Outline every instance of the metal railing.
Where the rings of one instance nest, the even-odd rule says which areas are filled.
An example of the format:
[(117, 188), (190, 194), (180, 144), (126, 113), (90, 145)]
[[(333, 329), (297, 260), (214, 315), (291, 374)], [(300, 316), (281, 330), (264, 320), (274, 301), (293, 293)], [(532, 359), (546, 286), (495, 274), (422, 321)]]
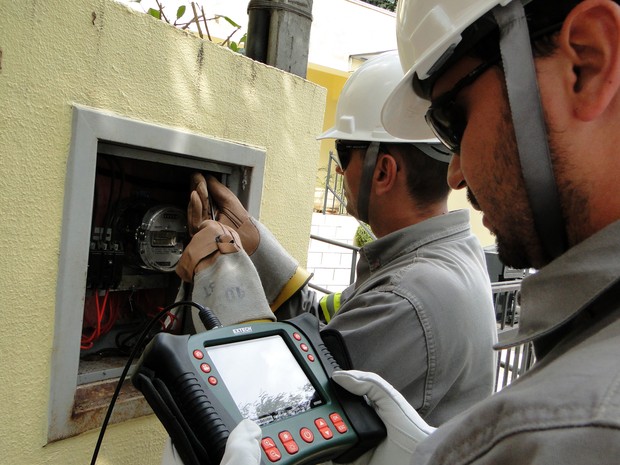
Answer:
[[(332, 151), (330, 151), (329, 155), (323, 203), (323, 214), (327, 213), (327, 206), (331, 195), (331, 206), (330, 211), (336, 212), (339, 214), (344, 214), (346, 203), (343, 192), (344, 187), (342, 174), (341, 176), (335, 169), (336, 161)], [(338, 202), (337, 210), (336, 207), (336, 202)]]
[[(495, 311), (498, 328), (498, 339), (500, 343), (515, 335), (517, 331), (520, 313), (520, 306), (519, 297), (521, 285), (521, 280), (501, 282), (492, 284)], [(531, 368), (535, 361), (532, 343), (530, 342), (525, 344), (499, 351), (497, 355), (497, 361), (495, 391), (499, 391)]]

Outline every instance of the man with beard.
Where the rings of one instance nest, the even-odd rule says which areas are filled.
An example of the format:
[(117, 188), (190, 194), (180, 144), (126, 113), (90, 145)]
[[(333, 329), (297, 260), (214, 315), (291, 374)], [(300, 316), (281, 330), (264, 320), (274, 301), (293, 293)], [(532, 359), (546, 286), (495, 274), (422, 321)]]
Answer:
[[(399, 52), (406, 74), (382, 110), (386, 130), (397, 136), (418, 137), (422, 115), (445, 146), (455, 153), (447, 176), (453, 188), (467, 188), (474, 205), (484, 213), (484, 223), (496, 236), (501, 257), (508, 266), (540, 268), (522, 283), (519, 333), (502, 347), (533, 341), (537, 361), (533, 368), (505, 389), (443, 425), (423, 440), (429, 429), (385, 382), (369, 373), (342, 372), (333, 376), (341, 385), (358, 394), (368, 394), (388, 428), (388, 439), (360, 462), (367, 465), (494, 464), (617, 464), (620, 456), (620, 225), (619, 164), (620, 127), (620, 5), (615, 0), (510, 0), (400, 0), (397, 12)], [(234, 435), (231, 443), (251, 444), (250, 435)], [(248, 459), (237, 463), (255, 463)]]
[[(307, 277), (267, 229), (248, 214), (234, 194), (213, 177), (194, 176), (189, 218), (196, 224), (203, 220), (203, 206), (211, 202), (218, 222), (238, 232), (243, 246), (258, 273), (271, 309), (281, 321), (305, 312), (312, 312), (326, 324), (323, 335), (343, 340), (346, 354), (336, 354), (342, 365), (381, 373), (431, 425), (439, 425), (492, 393), (496, 366), (492, 347), (497, 337), (490, 283), (481, 246), (470, 230), (468, 210), (448, 212), (447, 201), (450, 190), (445, 178), (450, 156), (433, 137), (423, 141), (395, 138), (384, 131), (379, 114), (387, 96), (403, 76), (398, 54), (393, 50), (365, 63), (347, 81), (338, 102), (335, 125), (318, 137), (336, 139), (339, 173), (343, 175), (348, 212), (357, 219), (368, 223), (378, 238), (361, 248), (356, 282), (340, 293), (321, 297), (306, 285)], [(242, 304), (233, 309), (222, 309), (208, 292), (200, 293), (205, 274), (197, 272), (206, 267), (192, 250), (206, 241), (202, 232), (193, 238), (177, 269), (185, 282), (194, 282), (193, 300), (208, 304), (226, 325), (274, 315), (252, 315)], [(208, 271), (216, 287), (223, 285), (227, 275)]]

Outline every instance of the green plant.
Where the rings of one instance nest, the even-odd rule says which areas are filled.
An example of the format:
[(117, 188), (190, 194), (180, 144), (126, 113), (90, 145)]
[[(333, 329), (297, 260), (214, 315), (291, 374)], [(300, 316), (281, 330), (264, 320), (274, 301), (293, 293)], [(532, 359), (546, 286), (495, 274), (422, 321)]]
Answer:
[(398, 1), (399, 0), (361, 0), (365, 2), (381, 8), (386, 9), (390, 11), (395, 11)]
[[(205, 14), (204, 8), (200, 3), (192, 1), (189, 4), (191, 10), (189, 19), (185, 19), (188, 8), (188, 4), (182, 4), (177, 8), (172, 21), (166, 14), (165, 9), (164, 0), (154, 0), (156, 4), (157, 8), (145, 8), (146, 13), (173, 26), (183, 30), (194, 28), (200, 37), (204, 38), (205, 33), (208, 40), (213, 41), (208, 24), (211, 21), (225, 20), (233, 29), (231, 33), (219, 44), (225, 46), (238, 53), (243, 53), (245, 49), (246, 38), (247, 34), (244, 34), (238, 41), (233, 41), (232, 38), (242, 27), (227, 16), (217, 14), (212, 17), (207, 18)], [(128, 0), (134, 3), (141, 3), (142, 0)]]
[(368, 243), (373, 241), (374, 239), (367, 231), (362, 225), (359, 225), (355, 233), (354, 238), (354, 245), (358, 247), (362, 247)]

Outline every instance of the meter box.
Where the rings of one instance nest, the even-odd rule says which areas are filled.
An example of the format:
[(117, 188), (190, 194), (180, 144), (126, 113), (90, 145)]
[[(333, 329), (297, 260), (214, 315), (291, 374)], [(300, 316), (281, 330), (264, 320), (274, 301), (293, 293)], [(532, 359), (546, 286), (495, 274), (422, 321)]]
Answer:
[[(181, 282), (174, 270), (188, 240), (186, 211), (189, 199), (191, 175), (196, 171), (215, 176), (233, 191), (252, 215), (258, 216), (266, 154), (260, 149), (163, 126), (154, 125), (89, 108), (75, 106), (71, 146), (67, 168), (58, 280), (48, 437), (50, 441), (77, 434), (100, 425), (112, 390), (145, 323), (163, 308), (174, 301)], [(151, 412), (140, 396), (128, 383), (115, 415), (115, 422)], [(178, 330), (182, 323), (171, 314), (169, 327), (159, 327), (156, 331)]]

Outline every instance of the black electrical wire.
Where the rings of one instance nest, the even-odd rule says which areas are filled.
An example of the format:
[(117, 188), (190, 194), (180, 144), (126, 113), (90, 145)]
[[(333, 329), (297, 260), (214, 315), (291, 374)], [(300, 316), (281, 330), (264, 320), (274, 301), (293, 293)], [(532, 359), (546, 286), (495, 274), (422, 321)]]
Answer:
[(124, 381), (134, 359), (141, 347), (146, 336), (155, 324), (171, 310), (174, 308), (182, 306), (192, 306), (198, 309), (200, 317), (208, 330), (221, 327), (221, 324), (211, 310), (195, 302), (189, 301), (178, 301), (166, 307), (156, 315), (153, 318), (147, 325), (142, 332), (132, 351), (122, 372), (112, 397), (101, 428), (91, 461), (91, 465), (95, 465), (100, 448), (116, 401), (120, 393)]

